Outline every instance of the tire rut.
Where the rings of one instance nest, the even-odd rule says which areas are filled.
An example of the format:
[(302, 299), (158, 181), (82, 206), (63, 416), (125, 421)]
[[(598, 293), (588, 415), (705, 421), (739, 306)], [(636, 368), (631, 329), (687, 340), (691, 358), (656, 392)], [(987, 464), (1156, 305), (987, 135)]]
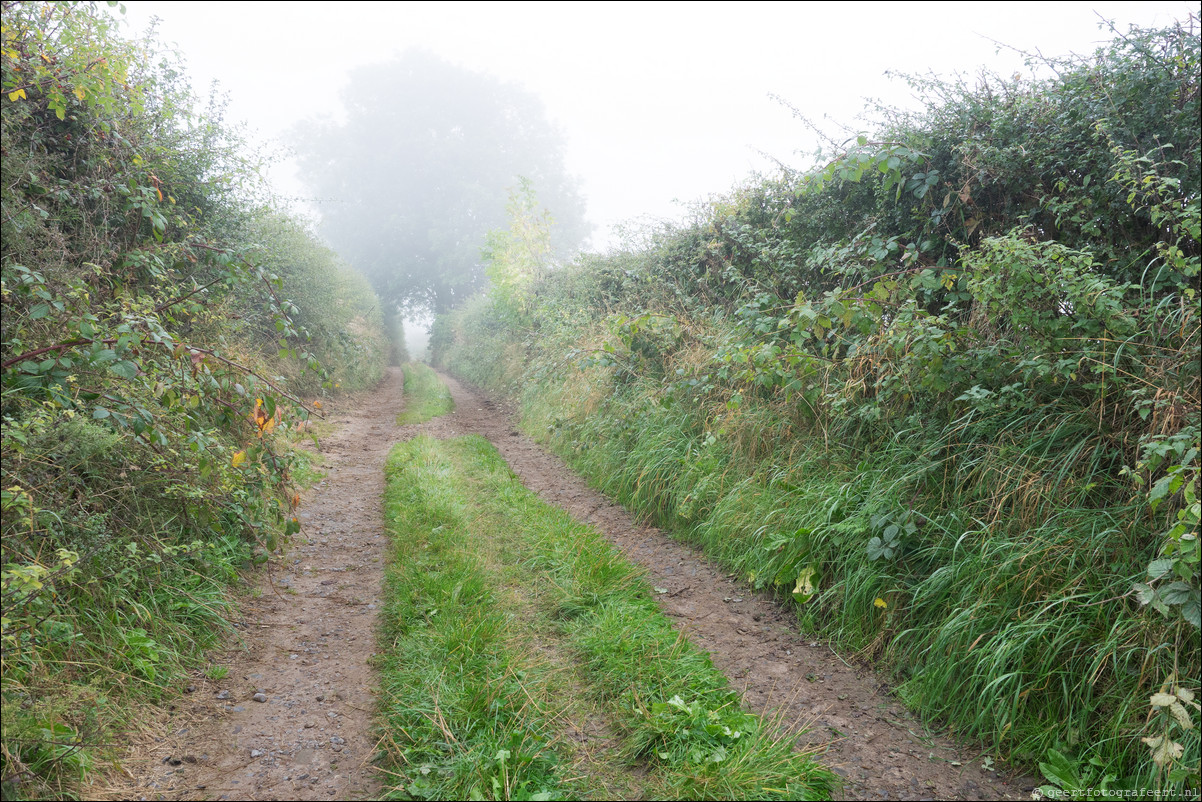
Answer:
[(283, 800), (379, 798), (379, 773), (372, 767), (376, 677), (369, 663), (376, 649), (376, 625), (386, 545), (382, 505), (384, 460), (399, 431), (394, 422), (404, 395), (401, 369), (393, 367), (375, 390), (332, 401), (328, 419), (339, 428), (321, 440), (315, 466), (328, 471), (325, 478), (305, 493), (297, 514), (303, 526), (283, 557), (272, 558), (253, 595), (242, 600), (242, 619), (234, 622), (239, 642), (211, 661), (230, 670), (217, 681), (197, 672), (164, 721), (145, 722), (122, 764), (125, 776), (89, 793), (91, 799), (230, 799)]
[(794, 616), (765, 595), (757, 593), (710, 562), (696, 550), (637, 520), (629, 511), (593, 490), (563, 462), (517, 430), (514, 411), (441, 372), (453, 395), (455, 412), (411, 428), (439, 438), (478, 433), (492, 442), (525, 485), (544, 499), (599, 529), (635, 563), (643, 567), (659, 593), (660, 606), (739, 688), (749, 709), (778, 719), (786, 729), (808, 728), (804, 737), (824, 762), (846, 779), (842, 799), (1028, 799), (1037, 782), (1032, 778), (1011, 773), (992, 763), (982, 750), (933, 734), (891, 694), (888, 686), (871, 669), (846, 663), (827, 643), (800, 633)]

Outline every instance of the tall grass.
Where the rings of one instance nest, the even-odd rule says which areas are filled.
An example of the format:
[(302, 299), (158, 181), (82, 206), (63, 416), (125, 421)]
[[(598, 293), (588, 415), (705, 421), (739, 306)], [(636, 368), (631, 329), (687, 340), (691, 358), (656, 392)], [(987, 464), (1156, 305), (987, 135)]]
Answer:
[[(1118, 465), (1096, 422), (1070, 407), (1027, 413), (966, 414), (937, 429), (897, 426), (898, 435), (866, 452), (847, 440), (772, 438), (794, 422), (773, 403), (750, 400), (733, 416), (702, 401), (665, 403), (665, 385), (657, 381), (614, 382), (616, 371), (585, 367), (527, 383), (522, 399), (526, 430), (545, 440), (599, 488), (696, 544), (755, 586), (774, 591), (795, 608), (801, 625), (871, 659), (895, 676), (899, 694), (916, 709), (1014, 760), (1032, 766), (1052, 748), (1096, 757), (1136, 786), (1157, 780), (1144, 743), (1147, 697), (1169, 673), (1198, 673), (1197, 642), (1182, 641), (1178, 666), (1160, 645), (1173, 636), (1170, 626), (1150, 617), (1128, 593), (1159, 545), (1140, 531), (1141, 504), (1113, 504)], [(914, 525), (891, 558), (872, 559), (865, 544), (893, 523)], [(806, 567), (816, 569), (818, 595), (798, 605), (789, 593)], [(1196, 730), (1184, 734), (1185, 762), (1198, 750)], [(762, 453), (749, 458), (749, 442)]]

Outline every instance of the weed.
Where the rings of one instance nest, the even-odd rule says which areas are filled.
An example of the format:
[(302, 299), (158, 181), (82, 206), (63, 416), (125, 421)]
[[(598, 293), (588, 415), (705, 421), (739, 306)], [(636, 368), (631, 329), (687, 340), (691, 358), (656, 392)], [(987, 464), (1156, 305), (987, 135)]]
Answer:
[(205, 668), (204, 673), (207, 678), (215, 681), (223, 679), (228, 676), (229, 668), (225, 666), (217, 665), (211, 665)]

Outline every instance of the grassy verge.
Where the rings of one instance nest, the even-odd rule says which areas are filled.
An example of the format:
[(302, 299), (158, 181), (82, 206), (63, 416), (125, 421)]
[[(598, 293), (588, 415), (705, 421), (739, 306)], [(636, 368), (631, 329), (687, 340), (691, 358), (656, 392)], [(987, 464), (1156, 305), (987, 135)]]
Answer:
[[(1144, 620), (1125, 607), (1114, 609), (1140, 571), (1140, 545), (1122, 521), (1128, 510), (1058, 502), (1042, 485), (1024, 490), (1016, 480), (973, 483), (968, 476), (949, 477), (932, 458), (942, 433), (922, 432), (879, 449), (870, 460), (818, 442), (793, 443), (773, 432), (774, 416), (753, 407), (716, 438), (699, 425), (694, 410), (654, 406), (656, 387), (636, 385), (603, 401), (595, 414), (569, 421), (562, 416), (577, 406), (584, 382), (577, 380), (526, 395), (526, 429), (544, 438), (595, 486), (672, 529), (754, 585), (788, 594), (807, 569), (816, 592), (809, 604), (796, 608), (803, 629), (820, 632), (866, 657), (882, 658), (905, 701), (932, 717), (954, 722), (963, 735), (980, 738), (1009, 758), (1034, 765), (1051, 748), (1065, 749), (1075, 734), (1089, 733), (1115, 764), (1135, 765), (1146, 750), (1136, 737), (1143, 715), (1137, 666), (1149, 657), (1153, 643)], [(1010, 494), (1010, 515), (987, 520), (977, 496)], [(739, 441), (781, 444), (753, 463), (740, 454)], [(874, 553), (864, 545), (872, 536), (884, 541), (891, 526), (901, 534), (892, 553)], [(1075, 442), (1079, 432), (1067, 423), (1059, 425), (1064, 442)], [(1111, 571), (1095, 570), (1100, 555), (1109, 555)], [(1038, 441), (1028, 451), (1057, 449)], [(1150, 776), (1133, 776), (1129, 783), (1152, 782)]]
[[(1199, 731), (1148, 708), (1149, 699), (1169, 678), (1197, 678), (1198, 642), (1185, 620), (1173, 621), (1140, 606), (1130, 589), (1144, 580), (1161, 544), (1150, 534), (1146, 498), (1123, 491), (1123, 467), (1091, 412), (1067, 397), (1029, 409), (972, 410), (941, 425), (913, 414), (881, 424), (874, 440), (837, 420), (808, 421), (806, 407), (749, 391), (728, 397), (704, 384), (716, 381), (712, 353), (733, 336), (728, 322), (700, 320), (689, 323), (713, 352), (695, 344), (663, 356), (663, 376), (640, 376), (632, 369), (591, 357), (568, 366), (562, 354), (604, 353), (604, 332), (567, 326), (534, 347), (524, 372), (487, 386), (498, 390), (521, 385), (522, 427), (566, 459), (596, 487), (691, 542), (757, 588), (775, 589), (796, 612), (801, 627), (870, 659), (892, 674), (899, 695), (916, 710), (1033, 772), (1054, 752), (1071, 756), (1081, 773), (1115, 774), (1124, 788), (1189, 789), (1197, 762)], [(503, 337), (450, 350), (446, 366), (477, 382), (506, 344)], [(1183, 755), (1168, 773), (1150, 759), (1148, 745), (1171, 728)], [(814, 593), (799, 606), (790, 591), (807, 581)], [(462, 324), (485, 329), (487, 317)]]
[(473, 436), (440, 443), (423, 437), (397, 446), (388, 461), (387, 516), (394, 534), (383, 638), (382, 676), (386, 761), (395, 797), (472, 798), (650, 797), (655, 798), (812, 798), (829, 796), (834, 776), (775, 736), (772, 726), (740, 709), (736, 695), (705, 655), (680, 638), (659, 611), (643, 578), (599, 534), (539, 500), (519, 483), (487, 441)]
[(397, 417), (397, 425), (425, 422), (432, 418), (451, 412), (455, 407), (449, 390), (432, 369), (425, 364), (414, 362), (404, 364), (404, 387), (405, 405)]

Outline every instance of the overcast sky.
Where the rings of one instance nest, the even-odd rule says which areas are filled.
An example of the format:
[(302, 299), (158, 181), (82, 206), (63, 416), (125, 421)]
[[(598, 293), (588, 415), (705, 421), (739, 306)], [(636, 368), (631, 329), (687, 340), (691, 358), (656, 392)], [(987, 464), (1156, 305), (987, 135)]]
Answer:
[[(605, 3), (161, 2), (126, 0), (129, 32), (142, 32), (153, 15), (160, 18), (160, 39), (175, 44), (186, 59), (194, 88), (203, 93), (213, 79), (230, 95), (232, 117), (246, 121), (257, 140), (278, 139), (303, 120), (340, 114), (339, 96), (351, 68), (384, 61), (412, 47), (421, 47), (453, 63), (520, 84), (543, 99), (548, 115), (565, 133), (568, 171), (580, 177), (594, 230), (592, 247), (605, 248), (614, 223), (641, 217), (680, 217), (684, 203), (726, 191), (753, 171), (774, 171), (774, 160), (805, 167), (818, 141), (773, 94), (820, 122), (825, 116), (856, 129), (867, 97), (902, 106), (913, 103), (907, 85), (885, 72), (975, 75), (983, 68), (1006, 75), (1026, 70), (1019, 55), (990, 41), (1049, 55), (1088, 53), (1111, 36), (1098, 28), (1097, 12), (1120, 26), (1164, 24), (1198, 10), (1197, 2), (883, 3)], [(273, 169), (272, 181), (283, 195), (304, 193), (291, 164)]]

